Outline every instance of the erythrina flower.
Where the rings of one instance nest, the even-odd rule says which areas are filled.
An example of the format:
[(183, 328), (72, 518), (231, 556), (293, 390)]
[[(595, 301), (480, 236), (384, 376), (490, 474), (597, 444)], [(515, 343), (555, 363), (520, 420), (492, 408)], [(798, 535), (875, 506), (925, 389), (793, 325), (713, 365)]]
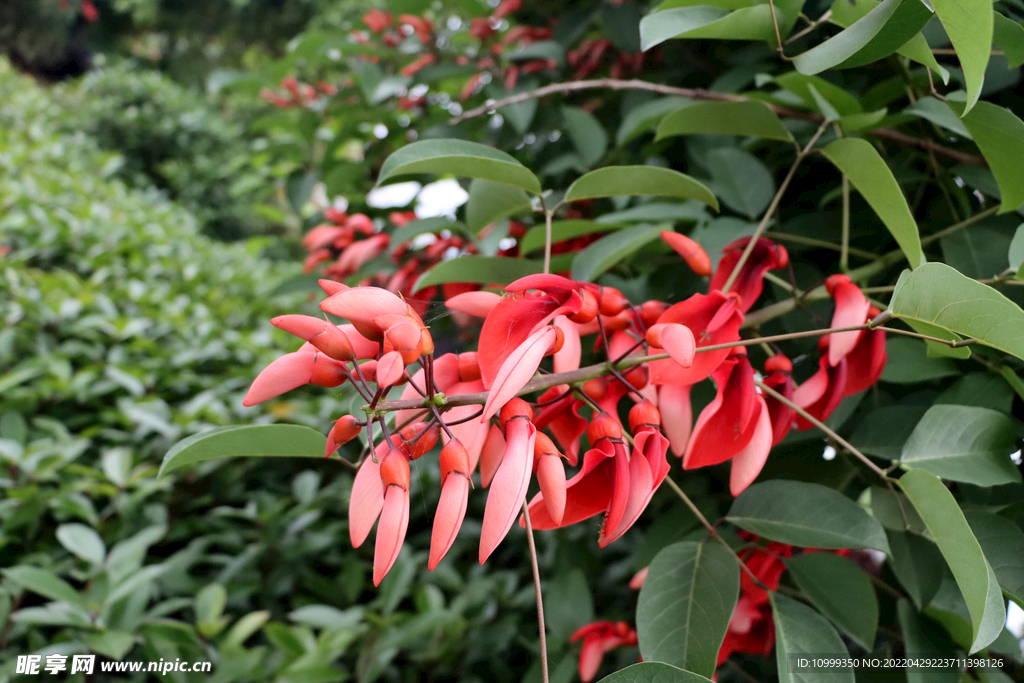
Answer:
[[(859, 288), (846, 275), (838, 274), (829, 277), (826, 281), (826, 286), (836, 303), (835, 311), (831, 323), (832, 328), (849, 327), (864, 324), (870, 305)], [(864, 334), (863, 330), (832, 333), (829, 337), (828, 359), (831, 366), (837, 365), (839, 361), (850, 353)]]
[(687, 236), (670, 231), (663, 231), (661, 235), (662, 239), (685, 260), (687, 264), (696, 274), (707, 277), (712, 274), (710, 258), (704, 249), (696, 242)]
[[(729, 290), (738, 294), (741, 302), (741, 310), (744, 314), (752, 307), (762, 292), (764, 274), (769, 270), (785, 267), (788, 263), (788, 254), (785, 248), (764, 237), (760, 237)], [(710, 283), (710, 288), (713, 292), (722, 290), (750, 241), (751, 237), (744, 237), (736, 240), (725, 247), (717, 269)]]
[[(658, 319), (658, 324), (677, 323), (689, 328), (695, 339), (695, 348), (737, 341), (739, 337), (739, 328), (743, 320), (736, 297), (714, 291), (707, 295), (695, 294), (688, 299), (667, 309)], [(658, 384), (692, 385), (707, 378), (729, 354), (729, 348), (719, 350), (697, 353), (688, 369), (672, 359), (657, 360), (650, 363), (650, 383)]]
[[(781, 354), (775, 354), (765, 361), (766, 376), (763, 381), (764, 385), (776, 391), (788, 400), (792, 401), (795, 387), (792, 377), (792, 364), (788, 358)], [(793, 423), (795, 416), (795, 412), (791, 407), (769, 395), (764, 397), (771, 421), (773, 438), (772, 445), (777, 445), (788, 433)]]
[(344, 364), (322, 353), (307, 342), (299, 350), (276, 359), (257, 376), (243, 400), (243, 406), (252, 406), (308, 383), (325, 387), (337, 387), (345, 381), (347, 374)]
[(579, 663), (579, 674), (582, 681), (586, 683), (593, 679), (599, 668), (605, 653), (618, 647), (636, 645), (638, 641), (636, 632), (625, 622), (600, 621), (585, 625), (576, 631), (570, 638), (571, 643), (582, 639), (583, 643)]
[(500, 464), (490, 484), (481, 533), (479, 560), (482, 565), (508, 532), (525, 500), (534, 458), (536, 434), (536, 429), (532, 422), (532, 410), (524, 400), (513, 398), (502, 409), (500, 419), (504, 429), (505, 447)]
[[(849, 375), (847, 359), (843, 356), (835, 366), (830, 365), (828, 354), (829, 338), (821, 337), (818, 344), (823, 353), (819, 363), (819, 370), (804, 382), (795, 388), (792, 399), (795, 404), (819, 421), (827, 419), (838, 406), (846, 394), (847, 379)], [(798, 414), (796, 420), (797, 429), (804, 430), (811, 428), (814, 424)]]
[(459, 440), (451, 440), (441, 451), (440, 460), (442, 491), (435, 515), (431, 539), (430, 555), (428, 561), (428, 569), (432, 571), (450, 548), (462, 524), (466, 511), (470, 485), (471, 468), (467, 451)]
[(377, 531), (373, 569), (373, 582), (376, 587), (393, 565), (403, 544), (408, 525), (410, 504), (409, 499), (410, 471), (408, 453), (398, 449), (393, 449), (388, 452), (380, 462), (380, 478), (384, 493), (384, 498)]

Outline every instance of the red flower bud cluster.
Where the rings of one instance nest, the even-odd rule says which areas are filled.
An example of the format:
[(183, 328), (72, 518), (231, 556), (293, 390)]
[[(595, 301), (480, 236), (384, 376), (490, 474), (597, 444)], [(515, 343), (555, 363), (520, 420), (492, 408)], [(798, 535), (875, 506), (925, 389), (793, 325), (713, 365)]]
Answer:
[(309, 107), (324, 97), (334, 96), (338, 91), (336, 87), (325, 82), (318, 82), (315, 86), (307, 83), (302, 83), (291, 75), (282, 79), (278, 90), (272, 90), (268, 88), (262, 88), (259, 93), (261, 98), (274, 106), (279, 108), (302, 107)]

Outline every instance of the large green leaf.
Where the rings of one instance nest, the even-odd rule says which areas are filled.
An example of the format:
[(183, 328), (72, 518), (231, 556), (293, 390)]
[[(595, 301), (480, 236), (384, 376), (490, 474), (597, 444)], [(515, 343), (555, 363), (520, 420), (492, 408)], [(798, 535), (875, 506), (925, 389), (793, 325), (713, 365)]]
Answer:
[(95, 565), (102, 564), (106, 555), (106, 549), (103, 540), (95, 530), (85, 525), (77, 523), (61, 524), (57, 529), (56, 536), (63, 547), (75, 555)]
[(689, 98), (681, 97), (664, 97), (647, 102), (632, 109), (623, 118), (616, 135), (616, 145), (622, 146), (658, 124), (665, 115), (692, 102)]
[(592, 171), (578, 178), (569, 188), (564, 199), (567, 202), (593, 198), (633, 195), (646, 195), (669, 196), (698, 200), (718, 210), (719, 206), (717, 200), (709, 189), (691, 177), (673, 170), (651, 166), (613, 166)]
[(1024, 65), (1024, 26), (996, 12), (994, 16), (994, 32), (993, 37), (994, 45), (1003, 51), (1006, 55), (1008, 68), (1014, 68)]
[[(919, 33), (911, 38), (897, 49), (898, 53), (911, 59), (931, 69), (941, 77), (944, 83), (948, 83), (949, 75), (948, 71), (937, 62), (925, 37)], [(844, 28), (848, 28), (878, 7), (878, 2), (874, 0), (836, 0), (832, 5), (832, 13), (830, 21)]]
[(893, 460), (899, 459), (905, 442), (910, 436), (916, 424), (924, 414), (926, 407), (921, 406), (897, 405), (895, 406), (884, 406), (866, 414), (859, 422), (850, 438), (850, 442), (863, 453)]
[(816, 74), (832, 68), (851, 68), (875, 62), (895, 52), (919, 32), (933, 15), (919, 0), (884, 0), (863, 17), (835, 36), (796, 57), (793, 64), (799, 72), (806, 74)]
[(970, 111), (978, 101), (983, 86), (985, 71), (989, 61), (994, 29), (993, 10), (991, 0), (932, 0), (932, 4), (957, 54), (963, 71), (968, 93), (966, 110)]
[(494, 257), (471, 255), (465, 255), (452, 259), (441, 261), (420, 277), (414, 288), (414, 292), (429, 286), (451, 282), (459, 282), (483, 284), (508, 284), (524, 276), (542, 272), (543, 264), (538, 261), (507, 257)]
[(595, 166), (602, 158), (608, 149), (608, 136), (599, 120), (592, 114), (583, 109), (575, 107), (562, 107), (562, 113), (566, 131), (577, 152), (588, 168)]
[(714, 189), (723, 202), (730, 208), (752, 219), (757, 218), (770, 203), (775, 192), (774, 180), (770, 170), (757, 157), (738, 149), (727, 147), (708, 153), (706, 161), (712, 175)]
[(817, 654), (840, 659), (848, 657), (848, 651), (840, 636), (829, 622), (813, 609), (787, 596), (772, 592), (770, 596), (776, 633), (776, 655), (779, 683), (810, 683), (827, 681), (831, 683), (854, 683), (854, 671), (849, 668), (831, 668), (825, 673), (819, 671), (813, 672), (793, 671), (793, 659), (811, 654)]
[(920, 340), (902, 336), (895, 336), (886, 340), (888, 360), (881, 376), (881, 381), (899, 384), (909, 384), (959, 375), (960, 371), (956, 364), (947, 358), (929, 357), (926, 344)]
[(909, 468), (921, 468), (947, 480), (967, 482), (980, 486), (990, 486), (1021, 481), (1021, 475), (1009, 456), (1017, 447), (1016, 431), (1012, 420), (1001, 412), (983, 407), (957, 405), (934, 405), (924, 415), (903, 447), (900, 463)]
[(326, 437), (318, 431), (305, 426), (282, 424), (266, 425), (239, 425), (223, 427), (196, 434), (177, 443), (165, 455), (158, 475), (195, 463), (217, 458), (246, 456), (257, 457), (323, 457), (326, 449)]
[[(645, 51), (672, 38), (770, 41), (775, 44), (775, 31), (770, 6), (766, 3), (738, 9), (733, 12), (710, 4), (673, 8), (652, 13), (644, 17), (640, 23), (641, 47)], [(776, 3), (776, 14), (782, 35), (786, 35), (797, 17), (797, 13), (779, 6), (783, 3)]]
[(888, 166), (872, 145), (863, 139), (845, 138), (832, 142), (821, 151), (850, 181), (876, 213), (896, 240), (912, 268), (916, 268), (924, 261), (917, 225), (910, 211), (903, 193)]
[(775, 113), (764, 103), (754, 100), (748, 101), (720, 102), (711, 101), (697, 102), (678, 109), (662, 118), (657, 128), (656, 139), (660, 140), (667, 137), (692, 134), (720, 134), (758, 137), (786, 141), (792, 140), (792, 136)]
[[(553, 221), (552, 226), (552, 242), (554, 243), (586, 235), (613, 231), (623, 227), (613, 222), (599, 222), (581, 219), (571, 219), (562, 221)], [(546, 227), (543, 223), (530, 228), (520, 241), (520, 253), (526, 254), (544, 247), (546, 236)]]
[(943, 102), (933, 97), (922, 97), (905, 109), (903, 113), (916, 115), (967, 139), (974, 139), (962, 120)]
[(927, 263), (910, 273), (901, 276), (890, 302), (889, 311), (898, 318), (926, 322), (967, 337), (976, 338), (981, 343), (1024, 359), (1024, 310), (993, 288), (966, 277), (947, 265), (939, 263)]
[(1024, 608), (1024, 530), (1006, 518), (983, 512), (971, 511), (965, 513), (965, 517), (980, 545), (1004, 592), (1020, 606)]
[(667, 664), (656, 662), (644, 662), (629, 666), (601, 679), (599, 683), (711, 683), (709, 679), (699, 675)]
[(927, 527), (953, 574), (966, 602), (971, 617), (973, 632), (971, 654), (990, 644), (1000, 633), (1005, 621), (1005, 607), (997, 580), (954, 497), (936, 476), (922, 469), (908, 471), (900, 478), (899, 483)]
[(73, 587), (55, 574), (48, 570), (32, 566), (23, 565), (11, 567), (1, 571), (8, 578), (26, 589), (49, 599), (77, 604), (83, 604), (83, 599)]
[(572, 263), (572, 279), (580, 281), (591, 281), (612, 267), (654, 240), (658, 239), (665, 226), (654, 226), (642, 224), (610, 234), (593, 243), (577, 254)]
[(936, 545), (926, 538), (916, 533), (888, 530), (887, 534), (892, 552), (890, 564), (894, 574), (919, 609), (928, 604), (938, 591), (943, 577), (943, 558)]
[(734, 554), (716, 541), (678, 543), (664, 548), (652, 562), (638, 599), (636, 621), (641, 655), (647, 661), (659, 661), (707, 676), (714, 675), (717, 655), (728, 629), (729, 622), (738, 597), (740, 581), (738, 562)]
[[(935, 623), (916, 613), (914, 608), (907, 600), (899, 600), (897, 604), (897, 613), (900, 626), (904, 638), (905, 652), (908, 657), (930, 658), (946, 656), (952, 646), (948, 636)], [(908, 667), (906, 671), (907, 683), (955, 683), (960, 680), (959, 672), (952, 667), (946, 668), (925, 669), (918, 667)]]
[(478, 143), (455, 139), (433, 139), (414, 142), (399, 149), (386, 159), (379, 174), (378, 184), (396, 176), (425, 173), (454, 175), (487, 180), (520, 188), (536, 194), (541, 192), (539, 180), (524, 166), (511, 156), (494, 148)]
[(741, 528), (774, 541), (800, 546), (827, 549), (871, 548), (885, 552), (889, 550), (884, 531), (880, 523), (853, 501), (832, 489), (818, 484), (783, 480), (772, 480), (752, 485), (735, 500), (726, 519)]
[(785, 561), (789, 574), (798, 587), (817, 609), (868, 652), (872, 651), (879, 619), (878, 602), (870, 577), (850, 559), (831, 553), (821, 552), (817, 553), (803, 553)]
[(530, 210), (531, 204), (529, 197), (522, 189), (481, 179), (475, 179), (470, 183), (469, 194), (466, 206), (466, 226), (475, 234), (494, 222), (507, 217)]
[[(971, 134), (994, 175), (1001, 194), (1000, 214), (1012, 211), (1024, 205), (1024, 175), (1021, 171), (1020, 161), (1024, 156), (1024, 122), (1009, 110), (988, 102), (979, 102), (970, 112), (962, 115), (963, 122)], [(952, 96), (947, 100), (957, 114), (962, 113), (963, 103)]]

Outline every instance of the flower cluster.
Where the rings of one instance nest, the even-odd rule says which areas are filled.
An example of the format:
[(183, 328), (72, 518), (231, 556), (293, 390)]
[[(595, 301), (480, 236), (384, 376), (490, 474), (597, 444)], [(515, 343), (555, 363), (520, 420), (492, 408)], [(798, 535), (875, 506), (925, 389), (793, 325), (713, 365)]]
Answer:
[[(429, 563), (431, 570), (448, 551), (463, 521), (473, 473), (488, 492), (479, 551), (481, 564), (493, 552), (525, 509), (535, 529), (554, 529), (601, 515), (600, 546), (615, 541), (635, 523), (670, 470), (667, 452), (671, 449), (686, 470), (732, 461), (730, 491), (736, 496), (758, 477), (771, 449), (793, 426), (804, 427), (796, 408), (816, 419), (825, 419), (845, 396), (876, 382), (885, 363), (884, 333), (865, 324), (873, 311), (861, 291), (845, 276), (831, 276), (826, 284), (836, 304), (830, 334), (822, 338), (820, 370), (797, 387), (790, 361), (779, 353), (767, 358), (761, 390), (745, 347), (760, 340), (739, 337), (745, 315), (761, 294), (765, 272), (788, 265), (786, 250), (767, 239), (740, 239), (727, 247), (714, 274), (705, 251), (686, 236), (666, 232), (664, 238), (697, 273), (710, 277), (710, 290), (673, 305), (655, 301), (633, 304), (616, 289), (548, 274), (528, 276), (506, 286), (503, 293), (470, 290), (447, 298), (447, 307), (465, 316), (482, 319), (478, 353), (434, 355), (434, 342), (418, 311), (399, 296), (381, 287), (353, 287), (323, 279), (322, 311), (350, 322), (339, 325), (311, 316), (285, 315), (271, 322), (304, 340), (302, 348), (275, 361), (258, 376), (245, 400), (248, 406), (307, 383), (332, 387), (347, 382), (366, 400), (366, 420), (343, 415), (329, 434), (327, 455), (366, 429), (370, 456), (363, 459), (355, 480), (349, 514), (352, 545), (362, 545), (378, 518), (373, 579), (377, 585), (392, 565), (403, 542), (409, 515), (409, 461), (427, 453), (441, 439), (442, 494), (434, 522)], [(369, 234), (368, 218), (338, 216), (306, 245), (345, 243), (361, 230)], [(717, 394), (693, 422), (690, 399), (691, 386), (711, 378)], [(602, 361), (582, 368), (583, 350), (591, 348)], [(348, 251), (367, 240), (346, 246), (339, 261), (359, 261)], [(524, 506), (534, 475), (540, 491)], [(399, 400), (384, 400), (396, 386), (402, 388)], [(580, 467), (570, 478), (565, 467)], [(375, 444), (375, 424), (382, 437)]]
[(289, 76), (282, 79), (280, 83), (280, 90), (276, 91), (264, 87), (260, 91), (260, 98), (278, 108), (303, 107), (309, 107), (321, 100), (322, 97), (330, 97), (338, 93), (337, 87), (322, 81), (314, 85), (299, 82), (295, 77)]

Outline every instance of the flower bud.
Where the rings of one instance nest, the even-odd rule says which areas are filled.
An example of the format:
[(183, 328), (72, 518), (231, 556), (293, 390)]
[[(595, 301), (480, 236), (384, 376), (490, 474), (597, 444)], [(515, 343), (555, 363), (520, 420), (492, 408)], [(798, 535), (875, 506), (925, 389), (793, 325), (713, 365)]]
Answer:
[(443, 448), (440, 455), (441, 480), (443, 484), (449, 473), (456, 472), (468, 477), (470, 476), (470, 464), (468, 452), (459, 439), (455, 439), (447, 443)]
[[(439, 435), (439, 430), (436, 424), (431, 424), (421, 423), (417, 425), (410, 425), (404, 428), (400, 431), (400, 435), (407, 445), (415, 439), (415, 443), (409, 446), (410, 452), (410, 459), (415, 460), (421, 457), (430, 451), (436, 445)], [(424, 429), (427, 429), (426, 433), (420, 436)]]
[(600, 288), (599, 303), (599, 309), (601, 314), (605, 316), (616, 316), (625, 310), (629, 305), (629, 301), (616, 289), (612, 287), (604, 286)]
[(405, 453), (398, 449), (393, 449), (388, 452), (381, 461), (380, 466), (380, 474), (382, 484), (385, 490), (390, 486), (397, 486), (405, 490), (409, 490), (411, 475), (409, 461)]
[(770, 357), (766, 360), (764, 366), (767, 373), (775, 372), (792, 373), (792, 363), (784, 354), (777, 354)]
[(519, 398), (513, 398), (504, 405), (499, 414), (499, 421), (503, 427), (510, 420), (520, 417), (524, 417), (528, 420), (533, 420), (533, 411), (527, 402)]
[(605, 414), (598, 414), (589, 424), (587, 430), (587, 436), (592, 446), (598, 441), (605, 438), (616, 439), (622, 439), (622, 433), (621, 428), (616, 420), (609, 415)]
[(587, 381), (583, 386), (583, 393), (587, 395), (590, 398), (597, 402), (601, 401), (606, 396), (607, 386), (605, 381), (599, 378), (595, 378)]
[(657, 429), (660, 425), (660, 413), (655, 405), (648, 400), (645, 400), (632, 407), (629, 413), (629, 422), (631, 431), (634, 435), (642, 426), (651, 426)]
[(466, 352), (458, 355), (459, 379), (462, 382), (471, 382), (481, 379), (481, 373), (478, 354), (477, 352)]
[(567, 317), (569, 321), (579, 324), (585, 324), (591, 322), (597, 315), (599, 308), (599, 302), (596, 296), (588, 289), (584, 288), (579, 292), (582, 300), (582, 304), (579, 312)]

